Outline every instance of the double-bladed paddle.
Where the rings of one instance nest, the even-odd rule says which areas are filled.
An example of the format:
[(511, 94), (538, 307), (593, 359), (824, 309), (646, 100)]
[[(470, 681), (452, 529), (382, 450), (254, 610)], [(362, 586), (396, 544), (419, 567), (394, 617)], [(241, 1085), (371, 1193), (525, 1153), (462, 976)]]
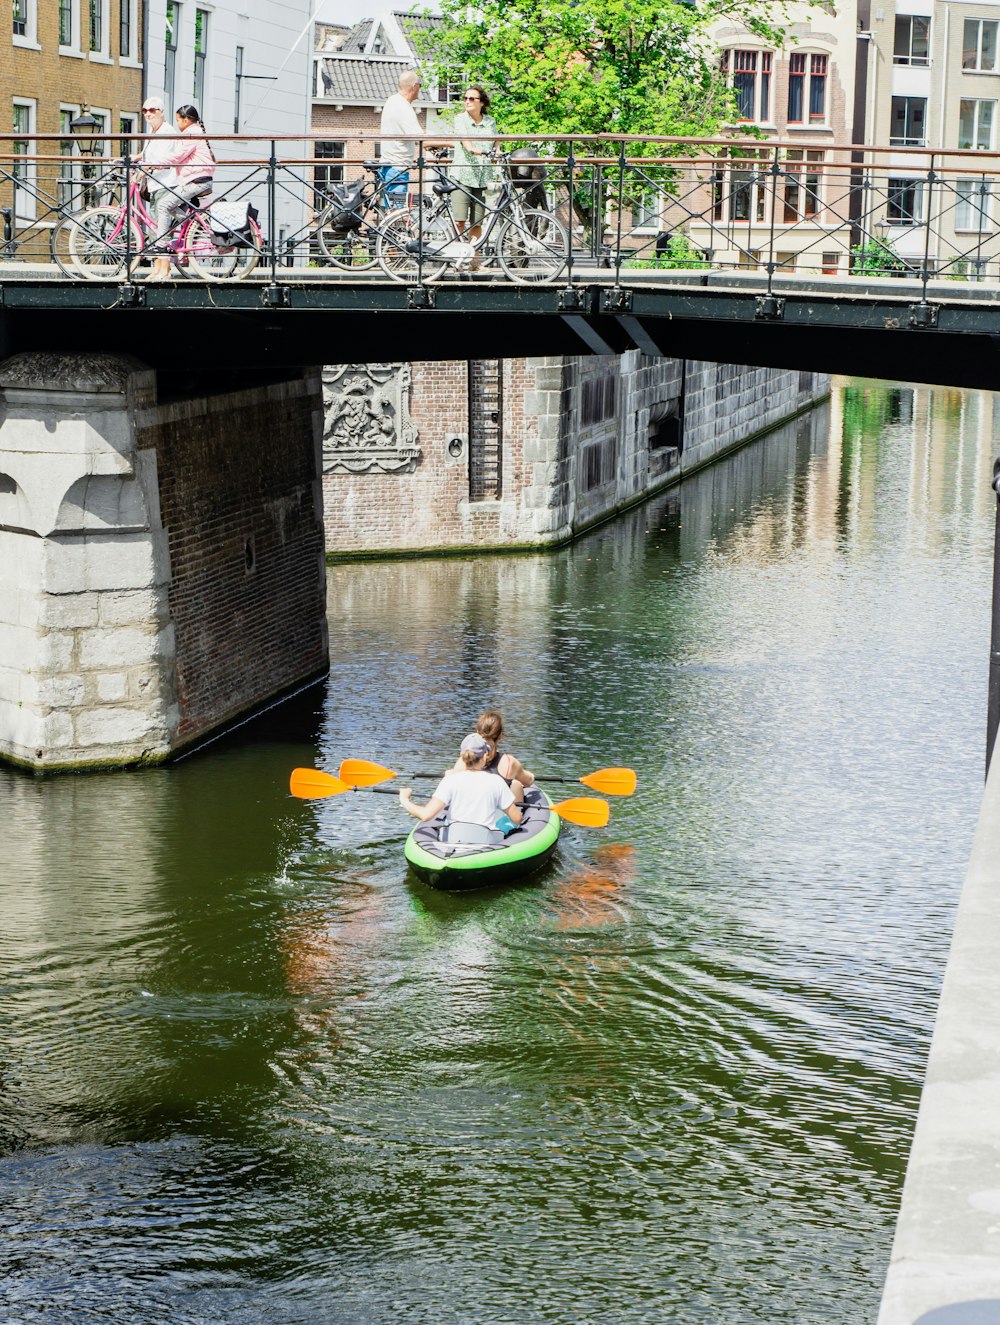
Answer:
[[(536, 775), (536, 780), (542, 783), (570, 784), (578, 782), (604, 795), (628, 796), (635, 792), (637, 781), (635, 771), (629, 768), (612, 767), (601, 769), (579, 778), (559, 777)], [(348, 759), (341, 762), (337, 777), (352, 787), (370, 787), (397, 777), (407, 779), (440, 779), (444, 773), (421, 772), (400, 774), (379, 764), (359, 759)]]
[[(290, 790), (293, 796), (305, 799), (330, 797), (353, 791), (365, 791), (394, 796), (398, 794), (394, 789), (368, 785), (352, 784), (341, 778), (314, 769), (298, 768), (291, 773)], [(580, 797), (554, 804), (550, 808), (563, 819), (582, 826), (603, 827), (608, 824), (610, 811), (606, 802), (596, 798)]]

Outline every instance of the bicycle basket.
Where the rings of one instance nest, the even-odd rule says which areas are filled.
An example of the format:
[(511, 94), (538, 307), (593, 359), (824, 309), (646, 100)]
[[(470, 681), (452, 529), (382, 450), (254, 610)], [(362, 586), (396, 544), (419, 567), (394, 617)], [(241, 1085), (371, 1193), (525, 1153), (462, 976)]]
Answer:
[(253, 242), (252, 222), (256, 222), (258, 215), (257, 209), (245, 202), (229, 201), (220, 201), (209, 205), (208, 212), (213, 234), (217, 240), (228, 246), (252, 246)]
[(338, 185), (331, 189), (329, 195), (332, 205), (329, 223), (337, 230), (346, 231), (358, 229), (362, 223), (362, 217), (358, 214), (362, 201), (365, 181), (361, 180), (352, 185)]

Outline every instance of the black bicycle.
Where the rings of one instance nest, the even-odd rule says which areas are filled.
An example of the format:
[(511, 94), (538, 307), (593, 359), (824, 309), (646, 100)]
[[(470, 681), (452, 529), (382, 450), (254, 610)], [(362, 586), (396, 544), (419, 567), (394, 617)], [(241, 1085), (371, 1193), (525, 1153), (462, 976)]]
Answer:
[(387, 187), (379, 175), (379, 162), (368, 160), (363, 163), (366, 175), (349, 183), (339, 183), (320, 194), (321, 206), (313, 225), (318, 247), (330, 264), (342, 270), (363, 271), (376, 267), (379, 235), (392, 210), (387, 200)]

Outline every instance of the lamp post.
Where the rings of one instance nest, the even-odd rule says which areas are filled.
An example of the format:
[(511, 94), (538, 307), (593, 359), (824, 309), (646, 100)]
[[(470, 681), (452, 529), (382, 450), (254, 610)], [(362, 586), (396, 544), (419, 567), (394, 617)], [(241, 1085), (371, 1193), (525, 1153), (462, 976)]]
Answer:
[(94, 159), (99, 153), (103, 145), (103, 139), (97, 136), (102, 127), (101, 122), (84, 106), (79, 115), (70, 120), (69, 127), (83, 161), (83, 206), (93, 206), (92, 183), (94, 176)]

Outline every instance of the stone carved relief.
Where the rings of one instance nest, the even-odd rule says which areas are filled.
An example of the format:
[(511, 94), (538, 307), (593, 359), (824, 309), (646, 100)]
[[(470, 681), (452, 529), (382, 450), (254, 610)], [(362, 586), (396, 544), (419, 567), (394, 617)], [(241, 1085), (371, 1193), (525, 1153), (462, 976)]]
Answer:
[(343, 472), (357, 474), (371, 472), (398, 473), (413, 472), (421, 453), (417, 444), (417, 430), (409, 414), (410, 364), (375, 363), (364, 365), (342, 365), (325, 367), (322, 374), (324, 406), (323, 469), (326, 473)]

